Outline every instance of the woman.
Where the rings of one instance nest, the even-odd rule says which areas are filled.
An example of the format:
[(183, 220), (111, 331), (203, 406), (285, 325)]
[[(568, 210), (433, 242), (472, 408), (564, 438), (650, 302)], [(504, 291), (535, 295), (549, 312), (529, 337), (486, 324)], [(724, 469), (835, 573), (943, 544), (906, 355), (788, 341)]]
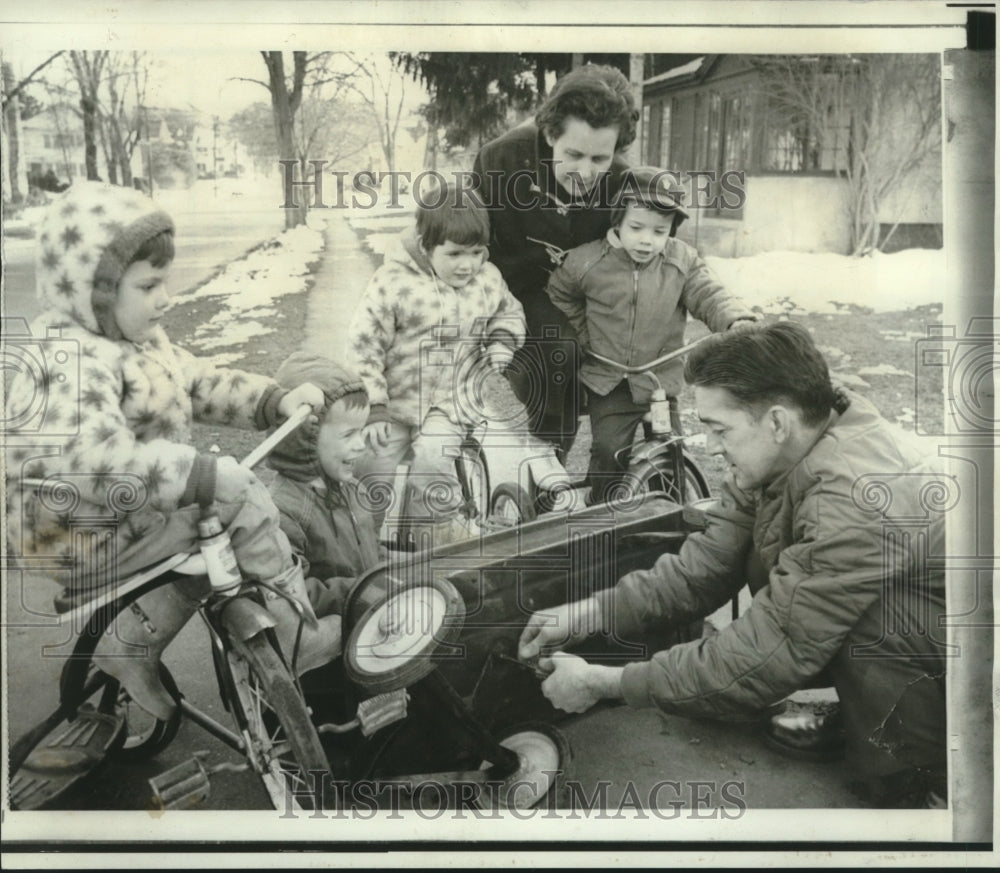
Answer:
[(531, 433), (554, 445), (559, 460), (564, 459), (575, 437), (580, 406), (576, 374), (580, 361), (578, 351), (566, 318), (550, 301), (545, 291), (549, 275), (569, 249), (603, 236), (610, 226), (611, 212), (627, 165), (620, 154), (634, 141), (638, 116), (628, 78), (613, 67), (589, 65), (575, 69), (559, 80), (535, 117), (482, 147), (474, 164), (483, 199), (490, 209), (490, 257), (525, 310), (529, 338), (506, 373), (516, 395), (528, 410)]

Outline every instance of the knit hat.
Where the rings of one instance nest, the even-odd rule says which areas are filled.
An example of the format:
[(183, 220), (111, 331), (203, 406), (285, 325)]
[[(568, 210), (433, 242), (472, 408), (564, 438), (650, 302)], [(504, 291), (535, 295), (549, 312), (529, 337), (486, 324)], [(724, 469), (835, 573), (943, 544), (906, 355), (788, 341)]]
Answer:
[(328, 358), (299, 350), (289, 356), (278, 368), (275, 379), (282, 388), (290, 390), (306, 383), (312, 383), (323, 391), (326, 401), (324, 412), (320, 414), (318, 423), (307, 422), (294, 431), (277, 446), (270, 456), (270, 466), (290, 478), (301, 481), (307, 481), (323, 474), (317, 451), (318, 432), (326, 411), (336, 402), (347, 395), (356, 392), (368, 393), (360, 377)]
[(134, 255), (146, 241), (161, 232), (174, 230), (172, 219), (147, 196), (133, 189), (100, 182), (79, 181), (51, 203), (40, 223), (36, 280), (38, 298), (43, 308), (67, 313), (78, 323), (96, 333), (115, 339), (123, 337), (113, 315), (118, 283)]
[(679, 213), (683, 218), (687, 218), (688, 214), (682, 205), (685, 192), (680, 186), (674, 184), (669, 172), (655, 166), (641, 166), (628, 169), (624, 175), (621, 189), (618, 198), (618, 203), (622, 205), (631, 200), (636, 200), (642, 204), (658, 210)]

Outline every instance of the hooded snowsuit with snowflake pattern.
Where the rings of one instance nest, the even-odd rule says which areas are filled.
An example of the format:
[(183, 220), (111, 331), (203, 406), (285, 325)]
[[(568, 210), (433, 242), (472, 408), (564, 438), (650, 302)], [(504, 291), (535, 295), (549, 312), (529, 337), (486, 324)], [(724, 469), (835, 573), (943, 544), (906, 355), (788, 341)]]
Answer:
[[(173, 345), (159, 324), (141, 345), (124, 337), (114, 315), (118, 282), (141, 245), (160, 232), (173, 229), (171, 218), (140, 192), (100, 183), (78, 182), (51, 205), (39, 228), (37, 291), (43, 312), (31, 325), (31, 336), (6, 337), (10, 348), (21, 348), (24, 366), (13, 378), (6, 401), (6, 421), (11, 424), (7, 448), (8, 542), (14, 554), (44, 563), (44, 574), (73, 589), (65, 593), (71, 603), (98, 593), (119, 575), (160, 559), (164, 550), (191, 550), (196, 534), (197, 502), (210, 503), (215, 490), (215, 460), (190, 446), (192, 420), (261, 429), (276, 423), (278, 402), (283, 395), (273, 378), (217, 367)], [(279, 535), (259, 571), (278, 574), (290, 563), (290, 549), (277, 527), (277, 513), (259, 482), (265, 515)], [(22, 479), (47, 479), (59, 488), (22, 487)], [(249, 532), (231, 531), (238, 556)], [(191, 519), (170, 521), (186, 505)], [(143, 552), (143, 542), (160, 541), (152, 552)]]

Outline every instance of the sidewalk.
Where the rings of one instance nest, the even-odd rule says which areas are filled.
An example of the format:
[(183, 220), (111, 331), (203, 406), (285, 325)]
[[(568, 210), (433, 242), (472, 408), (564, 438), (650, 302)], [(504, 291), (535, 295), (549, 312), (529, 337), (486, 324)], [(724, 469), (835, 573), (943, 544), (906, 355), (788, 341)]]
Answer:
[(354, 309), (378, 263), (378, 259), (363, 249), (357, 234), (351, 227), (345, 212), (331, 210), (326, 216), (325, 224), (320, 225), (326, 244), (319, 266), (313, 274), (313, 284), (309, 293), (306, 332), (302, 345), (303, 351), (337, 357), (347, 346), (348, 330)]

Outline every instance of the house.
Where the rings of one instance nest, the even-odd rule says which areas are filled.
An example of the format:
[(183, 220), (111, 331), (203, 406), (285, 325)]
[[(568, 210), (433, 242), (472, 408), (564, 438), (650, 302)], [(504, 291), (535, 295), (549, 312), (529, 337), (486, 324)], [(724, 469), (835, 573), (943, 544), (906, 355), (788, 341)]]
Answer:
[[(35, 184), (51, 171), (60, 183), (68, 183), (77, 178), (86, 178), (86, 167), (84, 161), (84, 144), (83, 123), (78, 112), (67, 104), (55, 104), (42, 110), (30, 118), (21, 122), (20, 135), (21, 161), (27, 172), (29, 184)], [(106, 166), (103, 155), (98, 148), (98, 173), (106, 178)]]
[[(678, 233), (707, 254), (742, 256), (769, 250), (849, 252), (858, 247), (858, 226), (850, 212), (858, 203), (859, 155), (875, 168), (873, 175), (886, 189), (871, 223), (884, 251), (915, 246), (940, 247), (942, 208), (939, 126), (928, 131), (927, 113), (920, 113), (935, 95), (922, 96), (912, 82), (882, 88), (886, 98), (875, 102), (862, 96), (861, 62), (850, 57), (716, 55), (646, 55), (642, 97), (641, 154), (643, 163), (661, 166), (675, 173), (688, 190), (691, 217)], [(913, 152), (920, 156), (893, 177), (899, 155)], [(930, 76), (925, 87), (939, 89), (939, 81)], [(868, 147), (860, 146), (862, 134), (871, 134)]]

